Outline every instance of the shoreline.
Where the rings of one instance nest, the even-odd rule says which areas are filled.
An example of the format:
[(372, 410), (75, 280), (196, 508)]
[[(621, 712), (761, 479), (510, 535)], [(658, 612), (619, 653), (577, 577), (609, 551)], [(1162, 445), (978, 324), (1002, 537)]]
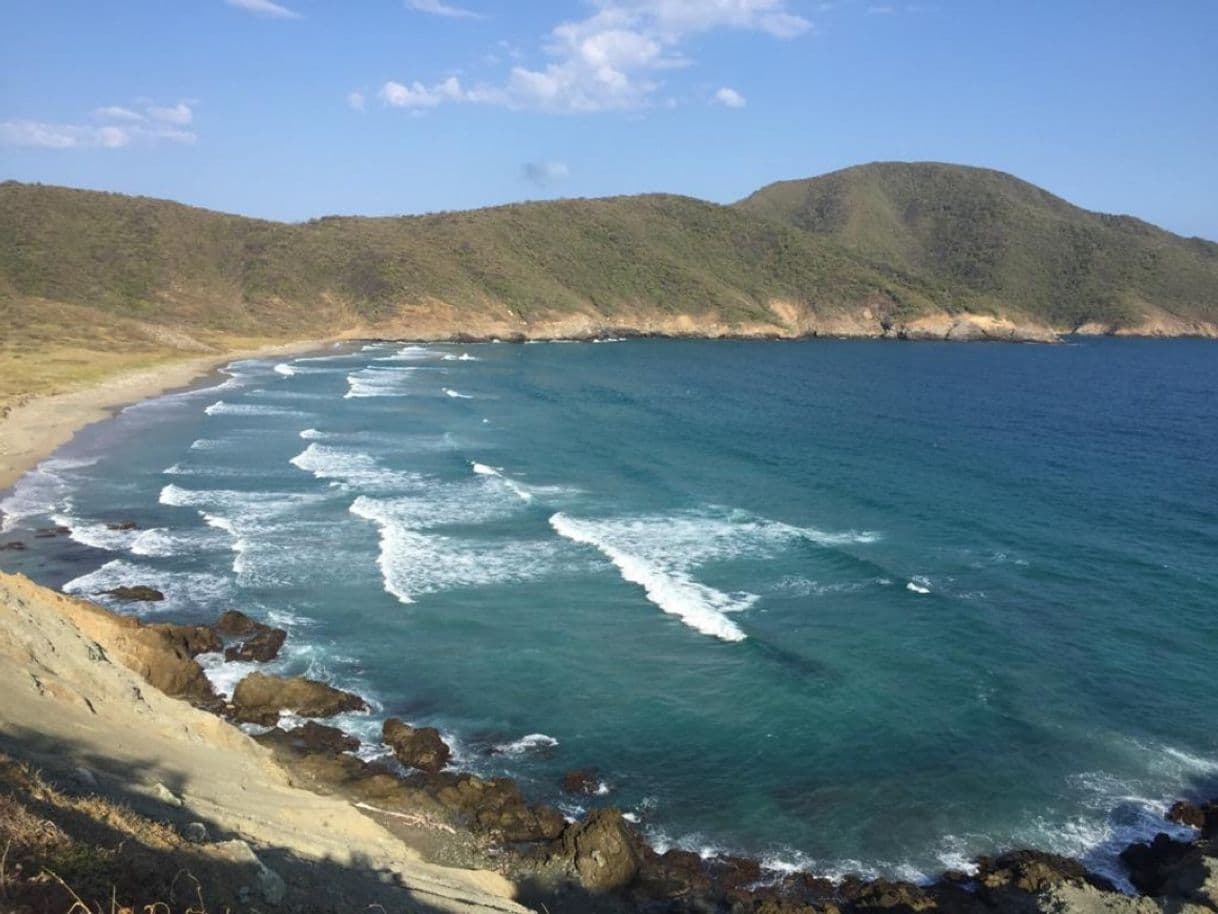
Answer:
[(120, 372), (91, 385), (56, 394), (28, 396), (0, 417), (0, 492), (9, 489), (27, 472), (67, 443), (83, 428), (111, 417), (117, 409), (179, 389), (187, 388), (227, 364), (240, 359), (302, 354), (319, 349), (335, 341), (331, 338), (278, 343), (250, 349), (232, 350), (170, 361), (148, 368)]
[(233, 361), (250, 358), (303, 355), (336, 343), (454, 343), (458, 344), (605, 343), (638, 340), (677, 340), (795, 342), (806, 341), (1028, 343), (1050, 344), (1070, 341), (1074, 336), (1083, 339), (1108, 338), (1138, 340), (1218, 340), (1218, 328), (1173, 334), (1139, 333), (1080, 327), (1073, 331), (1050, 331), (1054, 338), (942, 335), (811, 329), (796, 335), (734, 333), (723, 334), (623, 327), (604, 327), (577, 332), (541, 332), (508, 331), (501, 334), (454, 332), (433, 334), (361, 335), (350, 333), (172, 359), (148, 368), (121, 371), (75, 389), (53, 394), (29, 393), (0, 414), (0, 493), (9, 490), (22, 476), (67, 443), (83, 428), (108, 418), (123, 407), (181, 389), (191, 388), (202, 378)]
[[(47, 451), (39, 456), (30, 448), (18, 455), (32, 466), (68, 441), (82, 427), (107, 418), (114, 409), (131, 402), (156, 396), (176, 388), (187, 387), (225, 363), (245, 358), (298, 354), (320, 349), (334, 340), (311, 340), (269, 346), (251, 350), (240, 350), (122, 375), (85, 390), (41, 398), (44, 409), (53, 411), (66, 400), (73, 398), (65, 408), (68, 413), (57, 423), (48, 423), (46, 434), (37, 443)], [(377, 818), (413, 815), (382, 809), (378, 806), (352, 801), (351, 805), (378, 813)], [(919, 889), (932, 889), (947, 882), (955, 886), (960, 880), (955, 876), (942, 876)], [(854, 880), (859, 886), (894, 885), (899, 883), (878, 879), (866, 881)], [(8, 434), (11, 422), (22, 418), (11, 415), (0, 421), (0, 434)], [(725, 858), (737, 867), (753, 872), (744, 858)], [(707, 865), (705, 860), (699, 865), (686, 858), (681, 864), (688, 869)], [(649, 853), (659, 859), (667, 857), (645, 847), (638, 852), (644, 856)], [(289, 747), (281, 761), (289, 760), (285, 767), (291, 770), (290, 758), (293, 752)], [(0, 487), (12, 484), (19, 474), (9, 481), (0, 475)], [(818, 880), (814, 874), (795, 874), (806, 880)], [(21, 409), (34, 404), (28, 403), (13, 410), (14, 415)], [(372, 772), (367, 778), (377, 777), (381, 772)], [(365, 341), (352, 339), (352, 344)]]

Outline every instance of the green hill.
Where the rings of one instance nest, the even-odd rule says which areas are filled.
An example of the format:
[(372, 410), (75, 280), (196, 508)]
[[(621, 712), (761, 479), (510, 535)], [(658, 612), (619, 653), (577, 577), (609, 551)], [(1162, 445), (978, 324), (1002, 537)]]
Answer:
[(488, 319), (521, 325), (582, 315), (594, 321), (633, 324), (674, 315), (706, 316), (729, 325), (776, 322), (768, 304), (776, 300), (800, 302), (820, 314), (848, 311), (881, 295), (891, 308), (915, 311), (933, 306), (915, 281), (866, 263), (837, 244), (730, 208), (687, 198), (663, 195), (521, 204), (467, 212), (396, 218), (327, 217), (302, 224), (281, 224), (221, 214), (157, 200), (10, 182), (0, 186), (0, 279), (13, 294), (97, 308), (114, 315), (202, 329), (248, 333), (330, 329), (343, 321), (375, 325), (429, 307), (455, 321), (451, 331), (472, 330)]
[(835, 240), (874, 263), (925, 277), (941, 305), (1021, 311), (1065, 331), (1091, 322), (1114, 327), (1135, 327), (1164, 314), (1184, 320), (1213, 322), (1218, 315), (1218, 243), (1177, 236), (1131, 217), (1098, 214), (1078, 208), (1040, 188), (1003, 173), (979, 168), (931, 163), (878, 163), (850, 168), (819, 177), (771, 184), (735, 205), (742, 211), (790, 225), (823, 239)]
[(327, 217), (293, 225), (228, 215), (160, 200), (13, 182), (0, 186), (0, 399), (193, 350), (296, 338), (364, 335), (406, 338), (568, 336), (622, 333), (765, 336), (836, 335), (1032, 339), (1075, 329), (1218, 334), (1218, 244), (1181, 238), (1132, 218), (1089, 213), (1009, 175), (959, 166), (881, 163), (768, 187), (731, 207), (670, 195), (526, 203), (480, 210), (395, 218)]

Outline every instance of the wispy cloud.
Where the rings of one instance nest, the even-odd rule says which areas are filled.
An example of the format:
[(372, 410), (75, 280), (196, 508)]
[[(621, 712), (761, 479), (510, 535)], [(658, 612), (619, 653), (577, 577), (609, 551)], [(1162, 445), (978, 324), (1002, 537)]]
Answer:
[(420, 109), (435, 107), (446, 101), (456, 101), (465, 100), (468, 94), (461, 86), (458, 78), (454, 76), (432, 86), (425, 86), (417, 81), (408, 86), (391, 80), (383, 85), (378, 94), (382, 101), (391, 107)]
[(415, 11), (448, 18), (479, 19), (485, 18), (482, 14), (466, 8), (447, 4), (438, 0), (405, 0), (408, 8)]
[(265, 18), (284, 19), (294, 19), (301, 18), (300, 14), (280, 4), (267, 0), (224, 0), (228, 5)]
[[(387, 105), (418, 110), (459, 102), (562, 113), (639, 109), (654, 105), (663, 88), (662, 73), (692, 65), (693, 61), (684, 49), (689, 39), (701, 33), (723, 29), (751, 31), (779, 39), (792, 39), (810, 30), (811, 22), (789, 10), (788, 0), (593, 0), (594, 12), (586, 18), (563, 22), (552, 29), (542, 49), (550, 61), (539, 67), (512, 66), (504, 81), (465, 87), (454, 76), (437, 85), (386, 83), (378, 94)], [(430, 6), (436, 0), (417, 0)]]
[(714, 102), (723, 106), (731, 108), (744, 108), (747, 102), (744, 96), (736, 90), (729, 87), (722, 87), (715, 93), (713, 98)]
[(547, 188), (557, 182), (564, 180), (570, 176), (570, 168), (566, 163), (559, 161), (536, 161), (524, 163), (521, 171), (523, 179), (540, 188)]
[(119, 149), (136, 144), (154, 144), (159, 143), (194, 144), (198, 136), (186, 127), (193, 123), (194, 113), (190, 104), (180, 102), (172, 106), (158, 106), (151, 103), (133, 107), (114, 105), (97, 108), (92, 114), (93, 123), (59, 123), (25, 120), (0, 122), (0, 145), (54, 149), (91, 148)]
[(346, 97), (346, 101), (349, 107), (357, 111), (364, 111), (366, 108), (366, 95), (361, 91), (357, 90), (349, 93)]

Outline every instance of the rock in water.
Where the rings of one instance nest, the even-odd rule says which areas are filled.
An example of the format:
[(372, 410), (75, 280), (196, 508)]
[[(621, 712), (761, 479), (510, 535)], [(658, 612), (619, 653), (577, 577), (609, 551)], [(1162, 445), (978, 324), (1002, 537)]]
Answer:
[(336, 728), (319, 724), (313, 721), (308, 721), (303, 726), (289, 731), (288, 735), (292, 742), (303, 751), (336, 754), (357, 750), (360, 745), (360, 740)]
[(240, 680), (232, 695), (233, 715), (237, 721), (272, 726), (276, 724), (282, 711), (291, 711), (305, 717), (323, 718), (346, 712), (369, 710), (366, 702), (358, 696), (303, 677), (279, 677), (256, 672)]
[(435, 728), (413, 728), (399, 719), (389, 718), (383, 726), (383, 736), (386, 743), (390, 746), (399, 762), (408, 767), (430, 773), (440, 772), (447, 764), (451, 755), (451, 750), (444, 742)]
[(161, 591), (145, 585), (137, 585), (133, 586), (121, 586), (102, 592), (121, 600), (136, 602), (159, 602), (165, 599), (164, 595)]
[(569, 826), (562, 835), (562, 855), (573, 867), (585, 887), (593, 891), (607, 891), (626, 887), (637, 878), (642, 857), (642, 843), (629, 827), (618, 810), (606, 808), (593, 811), (583, 822)]
[(285, 630), (273, 627), (257, 621), (236, 610), (229, 610), (223, 614), (213, 628), (218, 635), (228, 638), (241, 638), (240, 643), (225, 649), (224, 656), (227, 661), (268, 662), (276, 657), (286, 639), (287, 634)]
[(568, 771), (564, 776), (562, 782), (562, 789), (568, 793), (584, 795), (595, 795), (600, 787), (596, 768), (587, 768)]

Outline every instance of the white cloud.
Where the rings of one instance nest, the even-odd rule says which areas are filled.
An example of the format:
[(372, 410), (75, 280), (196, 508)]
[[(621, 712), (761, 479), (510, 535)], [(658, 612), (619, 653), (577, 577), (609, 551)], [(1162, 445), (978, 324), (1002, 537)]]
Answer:
[[(748, 30), (781, 39), (791, 39), (811, 29), (811, 23), (788, 9), (788, 0), (592, 0), (595, 11), (584, 19), (562, 22), (552, 30), (543, 50), (552, 60), (541, 67), (513, 66), (504, 83), (443, 93), (419, 84), (387, 83), (380, 95), (391, 106), (416, 108), (433, 107), (449, 100), (555, 112), (589, 112), (643, 108), (655, 104), (662, 87), (660, 73), (692, 64), (681, 47), (692, 35), (717, 29)], [(428, 5), (434, 0), (417, 0)]]
[(347, 94), (346, 99), (348, 106), (357, 111), (364, 111), (366, 106), (366, 95), (361, 91), (353, 91)]
[(407, 7), (415, 11), (426, 13), (443, 17), (454, 18), (479, 19), (484, 18), (480, 13), (461, 7), (450, 5), (437, 0), (407, 0)]
[(468, 95), (462, 88), (456, 76), (450, 76), (445, 80), (430, 87), (425, 86), (417, 81), (408, 86), (394, 81), (385, 82), (378, 94), (384, 103), (393, 107), (418, 109), (435, 107), (446, 101), (454, 101), (471, 100)]
[(747, 103), (745, 97), (739, 92), (729, 87), (721, 87), (714, 95), (714, 101), (719, 104), (731, 108), (744, 108)]
[(136, 122), (145, 120), (144, 115), (129, 108), (118, 106), (106, 106), (95, 110), (94, 115), (98, 120), (113, 121), (121, 121)]
[(86, 148), (100, 148), (117, 149), (137, 143), (150, 144), (162, 143), (193, 144), (197, 139), (196, 133), (184, 128), (193, 121), (193, 109), (183, 101), (171, 106), (162, 107), (150, 104), (134, 107), (113, 105), (96, 108), (92, 117), (101, 124), (52, 123), (26, 120), (0, 122), (0, 145), (55, 149)]
[(566, 163), (558, 161), (538, 161), (525, 163), (522, 167), (522, 175), (524, 179), (541, 188), (547, 187), (554, 183), (566, 179), (570, 174), (570, 168)]
[(286, 19), (294, 19), (301, 18), (298, 13), (271, 0), (225, 0), (229, 5), (247, 12), (267, 18)]
[(193, 119), (193, 112), (190, 106), (180, 101), (179, 103), (171, 107), (149, 106), (146, 110), (147, 116), (156, 121), (179, 126), (189, 125)]

